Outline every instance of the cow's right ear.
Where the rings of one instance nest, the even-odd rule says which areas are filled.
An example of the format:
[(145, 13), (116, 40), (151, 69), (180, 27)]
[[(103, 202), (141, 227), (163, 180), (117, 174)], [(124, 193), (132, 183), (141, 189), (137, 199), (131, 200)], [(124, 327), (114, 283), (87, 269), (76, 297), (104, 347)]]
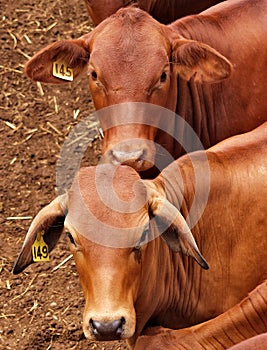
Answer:
[(37, 215), (32, 222), (24, 241), (22, 248), (16, 261), (13, 268), (13, 273), (18, 274), (24, 270), (28, 266), (34, 262), (32, 252), (32, 247), (36, 239), (38, 234), (42, 233), (43, 239), (45, 243), (48, 247), (48, 252), (52, 251), (57, 243), (64, 228), (64, 224), (66, 208), (67, 195), (63, 195), (58, 197), (54, 200), (48, 205), (43, 208)]
[(65, 40), (56, 42), (47, 46), (33, 56), (25, 65), (24, 71), (27, 77), (35, 81), (54, 84), (62, 84), (67, 83), (81, 75), (87, 66), (90, 57), (89, 46), (89, 41), (90, 33), (78, 39), (72, 40)]

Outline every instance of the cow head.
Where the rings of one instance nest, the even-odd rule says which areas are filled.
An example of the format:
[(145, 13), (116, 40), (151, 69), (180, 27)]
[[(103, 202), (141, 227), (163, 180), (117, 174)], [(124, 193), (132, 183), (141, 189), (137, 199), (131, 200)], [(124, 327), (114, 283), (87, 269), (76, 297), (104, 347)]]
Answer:
[[(74, 40), (63, 40), (50, 45), (42, 50), (26, 63), (25, 70), (27, 76), (36, 81), (58, 84), (66, 83), (65, 77), (70, 75), (70, 67), (73, 71), (73, 80), (86, 71), (88, 75), (89, 85), (96, 110), (128, 102), (139, 102), (156, 105), (175, 111), (177, 100), (177, 75), (186, 80), (193, 78), (199, 82), (217, 82), (229, 77), (231, 70), (231, 65), (227, 59), (215, 50), (207, 45), (200, 42), (184, 39), (170, 27), (159, 23), (144, 11), (136, 8), (121, 9), (114, 15), (101, 22), (92, 32)], [(116, 125), (116, 112), (110, 114), (111, 122), (107, 128), (105, 121), (101, 121), (104, 134), (103, 152), (105, 161), (130, 165), (138, 171), (146, 170), (154, 164), (155, 158), (155, 149), (154, 142), (160, 143), (165, 148), (167, 140), (162, 140), (157, 126), (151, 126), (151, 121), (147, 118), (145, 109), (141, 108), (129, 110), (124, 125)], [(64, 63), (63, 79), (53, 76), (53, 64), (56, 60)], [(133, 119), (137, 112), (139, 116), (138, 122), (133, 125), (128, 125), (128, 118)]]
[[(130, 339), (134, 341), (152, 314), (155, 306), (150, 296), (158, 293), (157, 277), (159, 253), (166, 257), (172, 254), (169, 249), (175, 252), (180, 251), (193, 257), (203, 268), (207, 269), (208, 265), (200, 253), (193, 237), (184, 219), (178, 210), (166, 199), (163, 191), (155, 182), (141, 180), (138, 174), (130, 167), (121, 165), (117, 168), (107, 164), (103, 164), (98, 166), (81, 169), (68, 193), (57, 198), (47, 206), (42, 209), (34, 219), (31, 225), (13, 271), (16, 275), (33, 262), (31, 248), (39, 231), (43, 231), (43, 238), (49, 247), (49, 252), (53, 249), (59, 239), (61, 232), (66, 231), (69, 238), (70, 248), (73, 254), (86, 301), (83, 322), (84, 332), (87, 338), (99, 340)], [(161, 237), (156, 236), (162, 232)]]

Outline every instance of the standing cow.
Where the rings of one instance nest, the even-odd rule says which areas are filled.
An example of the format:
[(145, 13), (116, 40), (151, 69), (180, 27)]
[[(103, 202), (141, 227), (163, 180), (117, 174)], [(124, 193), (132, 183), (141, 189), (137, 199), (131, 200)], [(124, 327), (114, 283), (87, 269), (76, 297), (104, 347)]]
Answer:
[[(159, 121), (168, 126), (171, 136), (155, 125), (147, 113), (146, 106), (154, 105), (163, 107), (180, 115), (195, 130), (205, 149), (230, 136), (249, 131), (267, 120), (267, 82), (266, 77), (267, 45), (267, 0), (234, 0), (219, 4), (204, 12), (178, 20), (167, 26), (159, 23), (145, 12), (136, 8), (121, 9), (114, 15), (104, 21), (90, 33), (75, 40), (63, 40), (50, 45), (39, 52), (26, 64), (25, 69), (27, 76), (36, 81), (59, 84), (68, 82), (52, 73), (56, 61), (62, 61), (62, 75), (70, 75), (73, 68), (73, 80), (86, 71), (89, 76), (89, 84), (95, 107), (98, 111), (111, 106), (116, 107), (107, 112), (108, 117), (101, 120), (105, 136), (103, 146), (104, 160), (115, 164), (122, 163), (130, 165), (138, 171), (148, 170), (154, 164), (160, 164), (161, 169), (171, 161), (165, 157), (164, 152), (156, 152), (155, 144), (160, 145), (176, 160), (183, 151), (176, 141), (178, 135), (180, 141), (191, 144), (178, 118), (164, 117)], [(118, 123), (118, 108), (130, 102), (125, 118)]]
[[(137, 338), (147, 325), (158, 325), (175, 329), (192, 326), (221, 314), (241, 300), (267, 277), (267, 243), (266, 236), (267, 220), (266, 209), (267, 187), (266, 177), (267, 173), (267, 122), (255, 131), (228, 139), (206, 151), (199, 151), (183, 156), (171, 164), (153, 180), (142, 180), (132, 167), (121, 165), (117, 167), (107, 164), (81, 169), (68, 193), (57, 198), (39, 212), (32, 223), (14, 268), (14, 273), (18, 273), (33, 262), (32, 247), (37, 240), (43, 239), (51, 251), (56, 244), (62, 232), (67, 231), (86, 302), (83, 320), (83, 329), (87, 338), (93, 340), (127, 339), (133, 348)], [(206, 258), (210, 266), (210, 271), (204, 271), (208, 266)], [(205, 198), (207, 202), (203, 209)]]
[(130, 5), (134, 5), (140, 8), (149, 13), (156, 19), (160, 22), (166, 24), (171, 22), (179, 18), (202, 11), (222, 1), (222, 0), (150, 0), (84, 0), (87, 10), (95, 26), (98, 24), (121, 8), (126, 7)]

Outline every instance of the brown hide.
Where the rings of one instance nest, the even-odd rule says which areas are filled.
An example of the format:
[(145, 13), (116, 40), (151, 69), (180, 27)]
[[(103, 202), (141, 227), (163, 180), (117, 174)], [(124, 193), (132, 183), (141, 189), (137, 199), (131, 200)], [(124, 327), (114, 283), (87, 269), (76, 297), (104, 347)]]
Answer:
[[(265, 281), (251, 292), (248, 297), (242, 300), (241, 302), (217, 317), (202, 324), (180, 330), (172, 330), (159, 327), (149, 328), (145, 331), (145, 335), (139, 337), (134, 350), (192, 350), (221, 350), (230, 348), (232, 350), (250, 349), (255, 350), (266, 349), (267, 341), (267, 333), (256, 337), (256, 335), (267, 331), (267, 282)], [(250, 339), (241, 343), (240, 341)], [(239, 345), (231, 347), (235, 344)]]
[(106, 18), (113, 14), (118, 10), (123, 7), (134, 4), (136, 6), (149, 13), (156, 19), (160, 22), (166, 24), (184, 16), (200, 12), (222, 1), (222, 0), (150, 0), (84, 0), (87, 10), (94, 24), (97, 25), (101, 22)]
[[(178, 158), (184, 151), (178, 142), (187, 150), (199, 149), (192, 140), (192, 135), (185, 130), (189, 124), (200, 139), (205, 149), (230, 136), (249, 131), (266, 121), (267, 111), (266, 63), (267, 57), (266, 24), (267, 0), (235, 0), (219, 4), (200, 14), (186, 17), (166, 26), (156, 21), (146, 13), (136, 8), (121, 9), (113, 16), (100, 23), (92, 32), (78, 39), (61, 41), (50, 45), (34, 56), (25, 66), (26, 73), (31, 79), (49, 83), (61, 84), (67, 82), (52, 75), (52, 65), (54, 60), (62, 60), (74, 70), (74, 79), (86, 70), (89, 74), (89, 85), (96, 109), (98, 110), (105, 137), (103, 143), (103, 161), (116, 164), (121, 163), (128, 164), (140, 172), (148, 170), (154, 164), (161, 170), (174, 159)], [(171, 117), (167, 112), (159, 117), (166, 109), (177, 112), (183, 118)], [(129, 109), (119, 122), (120, 110), (126, 105)], [(149, 109), (159, 106), (153, 117), (149, 117)], [(157, 173), (154, 168), (150, 176), (154, 177)], [(107, 111), (102, 119), (102, 111)], [(166, 126), (168, 130), (162, 129)], [(170, 155), (168, 159), (166, 152)]]
[(267, 348), (267, 333), (265, 333), (260, 335), (259, 335), (247, 340), (240, 343), (230, 348), (229, 350), (266, 350)]
[(128, 5), (132, 1), (122, 0), (84, 0), (88, 13), (91, 18), (94, 25), (97, 25), (105, 19), (113, 14), (119, 9)]
[[(44, 240), (53, 247), (59, 237), (58, 232), (64, 228), (59, 219), (67, 212), (64, 225), (70, 239), (70, 247), (74, 257), (86, 301), (83, 320), (84, 333), (89, 340), (101, 340), (127, 339), (132, 347), (146, 325), (157, 325), (177, 329), (194, 325), (217, 316), (236, 304), (267, 277), (266, 265), (267, 253), (266, 229), (267, 225), (266, 205), (267, 191), (266, 177), (267, 171), (266, 157), (267, 122), (253, 132), (227, 139), (206, 151), (199, 151), (182, 157), (170, 165), (154, 180), (141, 180), (138, 174), (130, 167), (107, 164), (81, 169), (68, 194), (55, 200), (36, 216), (27, 235), (21, 252), (14, 267), (14, 273), (20, 272), (31, 263), (31, 245), (40, 229), (44, 231)], [(201, 270), (208, 268), (206, 258), (210, 266), (210, 271)], [(53, 225), (56, 233), (53, 241)], [(62, 202), (62, 210), (58, 209)]]

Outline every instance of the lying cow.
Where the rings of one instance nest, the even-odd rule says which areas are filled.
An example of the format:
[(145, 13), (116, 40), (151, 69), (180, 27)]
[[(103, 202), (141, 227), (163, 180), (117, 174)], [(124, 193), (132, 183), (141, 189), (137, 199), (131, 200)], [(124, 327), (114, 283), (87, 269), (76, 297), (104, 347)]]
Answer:
[[(160, 164), (160, 170), (170, 161), (163, 152), (156, 152), (155, 144), (161, 145), (172, 156), (171, 160), (176, 159), (184, 152), (175, 140), (179, 137), (179, 141), (191, 142), (177, 118), (163, 116), (161, 124), (168, 126), (168, 132), (163, 131), (161, 126), (153, 125), (154, 121), (147, 113), (146, 105), (157, 105), (176, 112), (193, 128), (203, 144), (205, 149), (230, 136), (249, 131), (267, 120), (267, 87), (266, 83), (267, 37), (266, 15), (267, 11), (267, 0), (234, 0), (219, 4), (200, 14), (187, 17), (166, 26), (159, 23), (142, 10), (135, 8), (120, 9), (116, 14), (104, 21), (90, 33), (75, 40), (63, 40), (50, 45), (39, 52), (26, 64), (25, 69), (27, 76), (36, 81), (58, 84), (62, 84), (68, 81), (53, 75), (53, 64), (57, 61), (62, 61), (62, 74), (66, 76), (71, 75), (70, 66), (73, 70), (73, 80), (85, 71), (89, 74), (89, 85), (96, 109), (102, 111), (104, 107), (116, 107), (107, 111), (107, 117), (101, 121), (105, 136), (103, 146), (104, 160), (115, 164), (122, 163), (133, 166), (137, 171), (147, 170), (154, 164)], [(120, 121), (117, 107), (132, 102)]]
[[(33, 262), (31, 248), (37, 237), (42, 235), (51, 252), (63, 231), (67, 231), (86, 301), (82, 328), (87, 338), (101, 340), (127, 339), (132, 347), (146, 325), (156, 325), (176, 329), (194, 325), (219, 315), (237, 303), (266, 278), (267, 246), (266, 234), (267, 220), (266, 209), (267, 187), (267, 166), (266, 162), (267, 122), (255, 131), (228, 139), (206, 151), (198, 151), (182, 157), (170, 165), (154, 180), (142, 180), (133, 168), (123, 165), (116, 167), (110, 164), (102, 164), (96, 167), (82, 168), (68, 193), (60, 196), (40, 211), (32, 223), (14, 268), (14, 273), (18, 273)], [(210, 271), (201, 270), (208, 268), (207, 260), (210, 266)], [(197, 224), (190, 230), (198, 218)], [(205, 198), (207, 202), (203, 209)]]
[(115, 13), (119, 9), (133, 4), (137, 6), (143, 10), (149, 13), (156, 19), (160, 22), (166, 24), (171, 22), (177, 19), (194, 13), (198, 13), (222, 1), (223, 0), (187, 0), (186, 2), (182, 0), (111, 0), (84, 0), (87, 10), (94, 24), (97, 25), (101, 22), (106, 18)]
[[(146, 334), (138, 339), (135, 350), (211, 350), (209, 349), (217, 350), (230, 349), (234, 350), (249, 349), (254, 350), (267, 349), (267, 332), (267, 315), (267, 280), (251, 292), (251, 294), (229, 310), (213, 319), (198, 325), (180, 330), (170, 330), (157, 327), (146, 330)], [(264, 335), (253, 337), (260, 333), (264, 333)], [(239, 344), (232, 348), (233, 344)], [(265, 344), (265, 347), (259, 347)], [(247, 339), (249, 340), (241, 342)]]

